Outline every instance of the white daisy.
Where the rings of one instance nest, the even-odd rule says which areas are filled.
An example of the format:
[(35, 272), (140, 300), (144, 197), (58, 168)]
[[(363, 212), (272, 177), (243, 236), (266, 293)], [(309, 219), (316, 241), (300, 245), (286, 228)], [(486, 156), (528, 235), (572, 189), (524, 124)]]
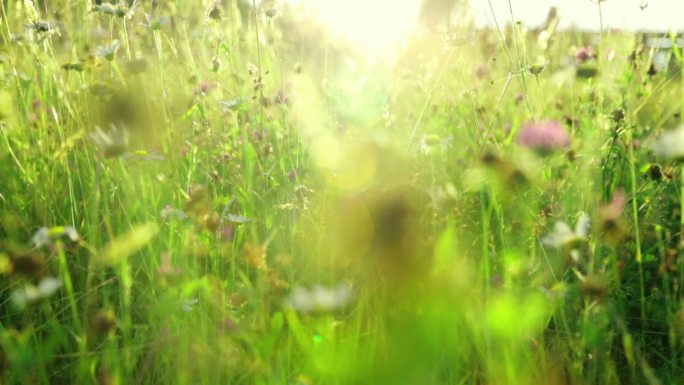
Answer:
[(325, 287), (320, 285), (316, 285), (310, 290), (300, 287), (294, 289), (287, 300), (287, 304), (293, 308), (303, 313), (327, 312), (344, 307), (352, 300), (352, 288), (346, 284), (341, 284), (334, 287)]
[(658, 155), (667, 158), (678, 160), (684, 159), (684, 125), (682, 125), (672, 130), (663, 132), (655, 141), (652, 146), (653, 151)]
[(554, 229), (554, 232), (546, 236), (542, 241), (544, 245), (556, 248), (562, 250), (569, 251), (571, 256), (575, 261), (579, 261), (579, 253), (578, 248), (587, 241), (589, 228), (590, 228), (590, 218), (585, 214), (581, 214), (577, 220), (574, 231), (569, 225), (564, 222), (557, 222)]

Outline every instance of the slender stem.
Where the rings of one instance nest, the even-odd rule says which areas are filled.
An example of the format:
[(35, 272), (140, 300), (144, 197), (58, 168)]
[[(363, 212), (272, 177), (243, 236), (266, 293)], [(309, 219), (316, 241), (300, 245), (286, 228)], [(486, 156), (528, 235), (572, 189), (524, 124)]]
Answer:
[(602, 56), (604, 41), (605, 37), (604, 32), (604, 24), (603, 13), (601, 4), (602, 0), (599, 0), (597, 3), (599, 13), (600, 33), (600, 42), (598, 46), (597, 55), (597, 60), (600, 64)]
[(633, 141), (630, 134), (630, 144), (628, 147), (628, 152), (630, 168), (630, 173), (632, 196), (632, 212), (635, 242), (636, 261), (638, 265), (640, 286), (640, 305), (642, 326), (645, 326), (646, 320), (646, 304), (643, 265), (643, 261), (641, 249), (641, 243), (639, 226), (637, 194), (636, 177), (636, 168), (634, 155)]
[(482, 233), (482, 260), (484, 275), (484, 282), (485, 298), (486, 300), (489, 292), (490, 278), (490, 265), (489, 244), (488, 242), (490, 230), (490, 214), (488, 198), (486, 192), (482, 191), (480, 195), (481, 207)]
[(262, 65), (261, 58), (261, 54), (258, 22), (256, 0), (252, 0), (254, 22), (255, 26), (256, 49), (257, 57), (257, 72), (259, 80), (259, 99), (257, 103), (259, 107), (259, 130), (263, 136), (263, 107), (262, 103), (263, 95), (263, 86), (261, 82), (263, 82), (261, 66)]
[[(683, 240), (684, 234), (684, 162), (680, 166), (680, 184), (681, 182), (680, 189), (680, 241), (679, 239), (680, 246), (680, 250), (683, 243), (684, 245), (684, 238)], [(680, 282), (684, 277), (684, 269), (680, 269)], [(676, 298), (679, 299), (681, 291), (681, 286), (675, 294)]]
[(538, 75), (535, 75), (535, 78), (539, 96), (539, 101), (541, 108), (542, 115), (545, 115), (545, 111), (544, 102), (543, 96), (539, 80)]

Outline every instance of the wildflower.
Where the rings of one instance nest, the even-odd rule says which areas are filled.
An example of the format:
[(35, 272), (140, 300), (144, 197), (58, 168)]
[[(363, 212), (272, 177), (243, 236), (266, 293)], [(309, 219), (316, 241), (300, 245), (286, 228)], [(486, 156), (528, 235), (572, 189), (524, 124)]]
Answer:
[(232, 110), (238, 108), (242, 103), (243, 105), (243, 99), (239, 97), (237, 97), (226, 101), (220, 101), (219, 104), (224, 110), (225, 111)]
[(583, 296), (591, 298), (600, 299), (604, 299), (608, 291), (608, 286), (604, 280), (599, 276), (591, 275), (584, 278), (580, 285), (580, 291)]
[(298, 175), (296, 170), (294, 168), (287, 173), (287, 177), (289, 181), (293, 182), (296, 181)]
[(244, 224), (248, 223), (252, 221), (252, 219), (240, 215), (227, 213), (224, 217), (230, 222), (237, 224)]
[(232, 225), (228, 224), (221, 229), (220, 237), (222, 241), (231, 242), (234, 238), (234, 228)]
[(245, 258), (248, 264), (252, 267), (261, 270), (265, 270), (267, 266), (266, 259), (267, 251), (265, 246), (260, 245), (246, 244), (244, 248)]
[(325, 287), (320, 285), (316, 285), (310, 290), (300, 287), (295, 288), (287, 299), (287, 304), (296, 310), (305, 313), (318, 313), (327, 312), (341, 308), (349, 304), (352, 298), (352, 288), (345, 284), (340, 284), (335, 287)]
[(199, 304), (199, 299), (197, 298), (194, 298), (183, 301), (182, 306), (182, 310), (187, 313), (193, 310), (195, 305)]
[(55, 27), (54, 23), (47, 21), (41, 20), (39, 20), (34, 22), (26, 24), (26, 28), (33, 30), (40, 33), (44, 33), (52, 31), (56, 28)]
[(214, 56), (211, 61), (211, 71), (214, 72), (218, 72), (221, 67), (221, 62), (218, 56)]
[(154, 31), (159, 30), (166, 24), (168, 20), (165, 18), (153, 18), (151, 15), (147, 14), (145, 16), (145, 21), (142, 23), (143, 27), (147, 28)]
[(657, 182), (663, 179), (663, 172), (661, 166), (657, 164), (651, 164), (647, 172), (648, 177), (652, 180)]
[(161, 263), (157, 271), (159, 275), (163, 278), (168, 278), (172, 279), (177, 278), (183, 273), (183, 269), (179, 267), (172, 267), (171, 255), (167, 252), (161, 253)]
[(218, 213), (211, 211), (197, 218), (199, 223), (207, 228), (210, 232), (216, 232), (221, 223), (220, 217)]
[(216, 21), (220, 21), (222, 17), (223, 12), (221, 4), (219, 2), (215, 2), (215, 3), (209, 5), (207, 9), (207, 16), (208, 18)]
[(585, 214), (581, 214), (577, 220), (574, 231), (569, 225), (562, 221), (556, 223), (553, 233), (547, 236), (542, 240), (543, 244), (552, 247), (563, 250), (570, 251), (571, 256), (575, 261), (579, 261), (579, 254), (577, 250), (581, 245), (587, 241), (590, 224), (590, 218)]
[(282, 104), (289, 105), (291, 101), (290, 97), (287, 92), (281, 89), (276, 92), (273, 103), (277, 105)]
[(46, 227), (40, 227), (34, 234), (31, 239), (31, 243), (32, 243), (37, 247), (41, 247), (45, 245), (50, 245), (51, 241), (49, 234), (49, 229)]
[(161, 210), (160, 215), (161, 219), (165, 220), (169, 220), (173, 219), (178, 220), (183, 220), (187, 218), (187, 215), (183, 210), (174, 208), (170, 205), (167, 205)]
[(625, 110), (622, 108), (618, 108), (614, 110), (613, 110), (611, 114), (611, 119), (614, 123), (618, 124), (624, 121), (625, 115)]
[(525, 98), (524, 94), (520, 92), (516, 93), (516, 94), (514, 99), (516, 104), (519, 104), (523, 102)]
[(616, 245), (624, 236), (627, 232), (627, 225), (622, 215), (624, 211), (627, 201), (626, 195), (623, 190), (617, 190), (614, 194), (612, 200), (609, 202), (600, 206), (599, 211), (599, 223), (601, 235), (609, 242)]
[(128, 8), (124, 3), (120, 3), (116, 5), (109, 3), (96, 4), (90, 12), (99, 12), (106, 15), (113, 16), (121, 18), (131, 18), (135, 12), (138, 5), (138, 1), (137, 0)]
[(279, 14), (284, 7), (282, 5), (280, 6), (271, 8), (266, 10), (264, 13), (268, 18), (273, 18)]
[(532, 75), (538, 76), (546, 67), (547, 63), (545, 62), (539, 62), (541, 63), (536, 63), (528, 67), (528, 69)]
[(17, 308), (22, 309), (26, 307), (37, 303), (52, 296), (61, 288), (62, 284), (60, 279), (52, 277), (45, 277), (39, 282), (38, 286), (31, 284), (27, 284), (23, 287), (13, 292), (11, 298), (12, 302)]
[(102, 153), (105, 158), (112, 158), (124, 154), (129, 144), (129, 134), (127, 130), (123, 128), (120, 128), (111, 123), (110, 128), (106, 133), (101, 127), (96, 126), (95, 130), (89, 134), (90, 137), (94, 144), (101, 149)]
[(113, 312), (110, 310), (107, 311), (100, 309), (95, 314), (92, 319), (91, 324), (92, 329), (94, 333), (98, 336), (104, 336), (108, 335), (111, 330), (116, 326), (116, 321)]
[(680, 160), (684, 159), (684, 125), (680, 125), (679, 127), (662, 133), (655, 141), (652, 147), (653, 151), (659, 156), (675, 160)]
[(0, 273), (5, 274), (16, 274), (31, 278), (41, 276), (46, 266), (45, 258), (41, 255), (36, 253), (14, 253), (11, 257), (5, 258), (0, 269)]
[(239, 331), (239, 326), (237, 322), (233, 319), (229, 317), (223, 320), (223, 321), (219, 323), (218, 327), (218, 331), (223, 334), (233, 334)]
[(80, 237), (78, 233), (73, 227), (69, 226), (57, 226), (52, 228), (42, 227), (35, 232), (31, 240), (35, 247), (40, 247), (44, 246), (49, 245), (55, 240), (65, 236), (69, 238), (72, 242), (76, 242), (80, 240)]
[(589, 218), (586, 214), (581, 214), (578, 219), (574, 231), (569, 225), (564, 222), (557, 222), (555, 226), (554, 232), (543, 239), (543, 243), (548, 246), (551, 246), (557, 248), (574, 247), (578, 244), (585, 242), (587, 239), (589, 227), (590, 227)]
[(284, 279), (280, 278), (277, 272), (272, 270), (268, 275), (268, 282), (270, 285), (270, 290), (273, 294), (278, 296), (290, 287), (290, 284)]
[(114, 60), (116, 53), (121, 45), (121, 40), (115, 39), (109, 44), (101, 45), (96, 48), (94, 53), (96, 57), (104, 58), (108, 61)]
[(236, 307), (236, 308), (241, 306), (247, 302), (247, 298), (243, 293), (239, 292), (234, 292), (236, 293), (232, 293), (229, 297), (229, 302), (231, 306)]
[(678, 271), (678, 265), (677, 260), (678, 250), (675, 248), (669, 248), (666, 252), (662, 261), (658, 269), (660, 275), (661, 274), (670, 273), (674, 273)]
[(197, 88), (194, 93), (197, 97), (197, 95), (206, 96), (213, 88), (212, 84), (206, 81), (202, 81)]
[(602, 219), (609, 220), (615, 220), (619, 218), (622, 214), (626, 205), (627, 201), (626, 195), (623, 190), (617, 190), (614, 194), (612, 200), (608, 203), (601, 206), (599, 210), (599, 215)]
[(596, 58), (596, 54), (593, 51), (591, 47), (582, 47), (578, 49), (577, 49), (575, 53), (575, 57), (577, 64), (583, 64), (587, 62)]
[(545, 120), (543, 121), (526, 123), (522, 128), (518, 136), (518, 143), (523, 146), (530, 148), (544, 154), (563, 148), (570, 146), (571, 140), (569, 135), (558, 121), (552, 120)]
[(486, 66), (482, 65), (480, 65), (476, 68), (475, 73), (475, 74), (478, 79), (482, 79), (486, 77), (489, 73), (489, 72)]

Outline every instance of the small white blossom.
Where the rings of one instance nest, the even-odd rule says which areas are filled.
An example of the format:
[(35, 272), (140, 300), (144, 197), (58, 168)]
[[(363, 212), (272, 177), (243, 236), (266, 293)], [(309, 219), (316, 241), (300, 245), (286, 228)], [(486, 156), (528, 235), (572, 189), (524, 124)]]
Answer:
[(554, 232), (546, 236), (542, 241), (544, 245), (564, 250), (568, 250), (575, 261), (579, 260), (579, 255), (577, 248), (582, 244), (587, 241), (588, 233), (590, 226), (590, 218), (585, 214), (581, 214), (577, 220), (574, 231), (569, 225), (564, 222), (557, 222), (554, 229)]
[(70, 226), (57, 226), (52, 228), (42, 227), (37, 230), (32, 237), (31, 240), (35, 247), (40, 247), (50, 245), (55, 240), (65, 236), (69, 238), (72, 242), (76, 242), (80, 240), (80, 236), (74, 227)]
[(108, 61), (114, 60), (115, 56), (121, 45), (121, 40), (115, 39), (109, 44), (102, 45), (98, 46), (95, 50), (94, 55), (100, 58), (106, 59)]
[(287, 300), (287, 304), (293, 308), (303, 313), (326, 312), (341, 308), (349, 304), (352, 298), (352, 288), (344, 283), (332, 288), (316, 285), (310, 290), (300, 287), (294, 289)]
[(31, 243), (33, 243), (35, 247), (41, 247), (47, 245), (49, 245), (51, 242), (49, 229), (46, 227), (40, 227), (34, 234), (31, 239)]
[(183, 220), (187, 218), (187, 214), (182, 210), (171, 207), (173, 206), (167, 205), (161, 210), (160, 215), (161, 219), (166, 220), (173, 220), (171, 219), (179, 220)]
[(674, 129), (663, 132), (655, 141), (652, 146), (653, 151), (658, 155), (667, 158), (678, 160), (684, 159), (684, 124)]
[(129, 146), (129, 134), (127, 130), (111, 124), (109, 130), (105, 131), (100, 127), (96, 126), (95, 130), (89, 134), (90, 137), (94, 144), (102, 150), (102, 153), (105, 158), (110, 158), (123, 155)]
[(61, 287), (62, 283), (60, 279), (52, 277), (45, 277), (39, 282), (38, 286), (31, 284), (27, 284), (21, 288), (13, 292), (11, 298), (12, 302), (17, 308), (22, 309), (29, 305), (31, 305), (48, 298), (55, 294)]
[(196, 305), (199, 303), (199, 299), (197, 298), (192, 298), (194, 299), (189, 299), (184, 301), (182, 305), (182, 310), (187, 313), (193, 310), (194, 309), (194, 305)]

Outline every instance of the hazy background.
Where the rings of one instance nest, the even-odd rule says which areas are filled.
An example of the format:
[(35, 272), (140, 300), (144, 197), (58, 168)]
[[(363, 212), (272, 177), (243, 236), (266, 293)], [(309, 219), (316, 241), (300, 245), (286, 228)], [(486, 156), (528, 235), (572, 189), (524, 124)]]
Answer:
[[(684, 31), (684, 0), (607, 0), (601, 4), (603, 11), (604, 24), (611, 28), (664, 31), (672, 29)], [(561, 26), (566, 27), (574, 25), (582, 29), (598, 29), (600, 24), (596, 4), (589, 0), (511, 0), (515, 19), (524, 21), (528, 25), (540, 24), (545, 20), (549, 7), (553, 6), (557, 7), (561, 16)], [(471, 0), (471, 8), (477, 20), (479, 25), (493, 25), (493, 20), (491, 10), (487, 0)], [(509, 0), (491, 0), (495, 15), (500, 20), (510, 20)], [(644, 10), (639, 5), (645, 5)]]
[[(491, 7), (488, 0), (383, 0), (282, 0), (285, 4), (296, 5), (303, 5), (310, 10), (312, 17), (327, 25), (332, 34), (347, 39), (357, 46), (375, 54), (398, 46), (414, 31), (422, 18), (422, 26), (433, 24), (431, 20), (443, 20), (448, 17), (444, 4), (455, 3), (459, 4), (452, 14), (452, 23), (457, 24), (462, 15), (469, 15), (481, 27), (495, 27), (495, 16), (501, 28), (512, 20), (524, 22), (528, 26), (540, 25), (544, 22), (551, 7), (556, 7), (561, 18), (560, 27), (565, 28), (573, 26), (583, 30), (599, 30), (600, 21), (597, 3), (591, 0), (510, 0), (513, 12), (512, 19), (508, 0), (491, 0)], [(658, 31), (665, 32), (671, 30), (684, 31), (684, 0), (608, 0), (601, 3), (605, 28)], [(426, 17), (424, 4), (431, 4), (431, 13)]]

